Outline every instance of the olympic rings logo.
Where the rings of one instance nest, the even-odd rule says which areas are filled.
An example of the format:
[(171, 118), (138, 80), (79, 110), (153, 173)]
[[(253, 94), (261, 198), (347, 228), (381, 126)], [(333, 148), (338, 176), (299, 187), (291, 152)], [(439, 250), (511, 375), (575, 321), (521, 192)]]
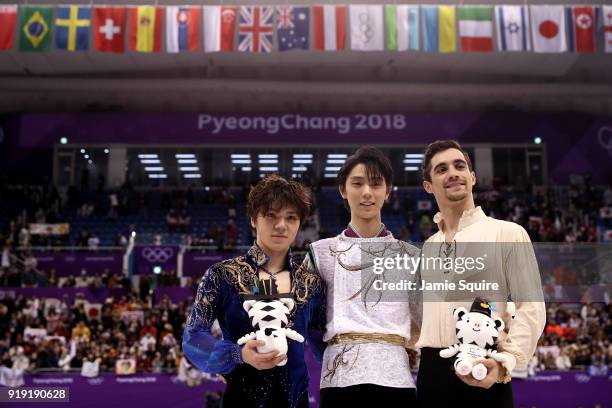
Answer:
[(145, 259), (150, 263), (162, 263), (166, 262), (171, 259), (174, 254), (174, 250), (169, 247), (147, 247), (143, 249), (141, 253), (144, 259)]
[(598, 139), (599, 143), (604, 150), (607, 150), (608, 154), (612, 157), (612, 127), (601, 127), (598, 132)]

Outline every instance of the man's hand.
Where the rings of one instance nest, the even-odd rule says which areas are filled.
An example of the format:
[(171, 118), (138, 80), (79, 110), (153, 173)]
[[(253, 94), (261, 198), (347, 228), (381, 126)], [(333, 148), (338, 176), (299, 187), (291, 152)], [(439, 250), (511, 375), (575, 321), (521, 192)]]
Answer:
[(278, 351), (273, 351), (265, 353), (257, 353), (257, 347), (265, 345), (265, 342), (260, 340), (249, 340), (243, 347), (241, 353), (243, 361), (259, 370), (264, 370), (273, 368), (279, 363), (287, 358), (287, 355), (276, 356)]
[(481, 363), (487, 368), (487, 376), (483, 379), (479, 381), (473, 378), (471, 374), (465, 375), (456, 374), (463, 382), (471, 386), (483, 388), (487, 389), (497, 382), (501, 372), (506, 369), (500, 363), (492, 359), (483, 359), (483, 360), (474, 361), (474, 365)]

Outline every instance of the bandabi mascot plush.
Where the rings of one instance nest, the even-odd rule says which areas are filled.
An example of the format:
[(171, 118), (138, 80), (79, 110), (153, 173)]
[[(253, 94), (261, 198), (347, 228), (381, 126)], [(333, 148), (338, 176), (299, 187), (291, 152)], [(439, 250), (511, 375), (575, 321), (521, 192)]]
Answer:
[[(304, 337), (297, 332), (288, 327), (290, 314), (295, 305), (294, 301), (290, 293), (280, 294), (277, 291), (275, 282), (270, 280), (258, 280), (253, 295), (246, 295), (243, 307), (248, 314), (252, 324), (254, 331), (240, 338), (237, 342), (238, 345), (243, 345), (250, 340), (260, 340), (266, 343), (262, 346), (257, 347), (258, 353), (265, 353), (276, 350), (278, 356), (286, 354), (288, 350), (287, 338), (299, 342), (304, 342)], [(286, 365), (286, 359), (276, 365), (281, 366)]]
[[(463, 307), (456, 308), (453, 313), (456, 320), (456, 334), (457, 342), (451, 346), (438, 352), (442, 358), (449, 358), (455, 356), (454, 370), (462, 375), (470, 374), (477, 380), (483, 380), (487, 375), (487, 367), (481, 363), (475, 365), (474, 361), (491, 358), (503, 364), (507, 358), (502, 354), (497, 352), (496, 345), (499, 335), (505, 327), (504, 321), (497, 316), (491, 314), (493, 305), (486, 300), (476, 297), (469, 312)], [(513, 320), (515, 316), (515, 306), (513, 302), (507, 302), (507, 311)]]

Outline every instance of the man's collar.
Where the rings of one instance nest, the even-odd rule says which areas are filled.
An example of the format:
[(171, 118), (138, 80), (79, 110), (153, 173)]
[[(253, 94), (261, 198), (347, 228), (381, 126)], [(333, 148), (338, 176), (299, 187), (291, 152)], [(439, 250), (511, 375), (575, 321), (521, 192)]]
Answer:
[[(476, 208), (464, 210), (461, 217), (459, 221), (458, 232), (476, 222), (486, 219), (486, 216), (480, 206), (477, 206)], [(444, 222), (442, 213), (440, 211), (434, 216), (433, 221), (437, 224), (440, 231), (444, 231), (443, 226)]]
[[(255, 241), (252, 247), (248, 251), (246, 256), (253, 265), (259, 268), (266, 264), (270, 259), (268, 255), (262, 250)], [(291, 248), (288, 249), (287, 256), (286, 265), (289, 271), (293, 272), (292, 253)]]
[[(343, 232), (345, 236), (352, 238), (362, 238), (349, 222), (349, 224), (347, 227)], [(386, 236), (390, 234), (390, 231), (386, 228), (384, 224), (381, 223), (381, 227), (379, 233), (375, 236), (378, 237), (382, 237)]]

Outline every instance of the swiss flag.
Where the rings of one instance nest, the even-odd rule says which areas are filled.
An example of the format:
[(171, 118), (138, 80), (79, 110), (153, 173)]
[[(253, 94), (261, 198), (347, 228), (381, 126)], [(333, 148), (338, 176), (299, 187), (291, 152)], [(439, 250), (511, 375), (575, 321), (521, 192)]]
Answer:
[(568, 8), (568, 19), (571, 23), (570, 36), (570, 46), (572, 51), (581, 52), (596, 52), (595, 35), (595, 12), (594, 7), (590, 6), (583, 7), (581, 6), (573, 6)]
[(110, 52), (121, 53), (125, 52), (125, 32), (127, 13), (126, 7), (95, 7), (93, 20), (94, 34), (94, 45), (97, 50), (103, 52)]

